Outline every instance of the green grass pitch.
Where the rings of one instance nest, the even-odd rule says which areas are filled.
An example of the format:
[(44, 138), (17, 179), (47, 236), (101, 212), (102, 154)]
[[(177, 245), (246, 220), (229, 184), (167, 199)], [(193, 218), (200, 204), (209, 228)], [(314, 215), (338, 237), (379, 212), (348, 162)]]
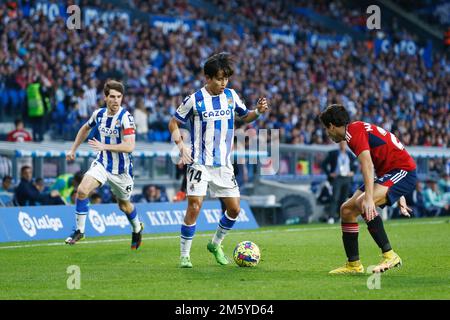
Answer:
[[(235, 230), (230, 232), (224, 242), (224, 248), (227, 255), (231, 257), (234, 246), (240, 241), (251, 240), (260, 246), (262, 259), (256, 268), (241, 268), (233, 263), (226, 266), (219, 266), (205, 247), (213, 233), (198, 232), (194, 239), (191, 254), (194, 269), (178, 269), (179, 255), (179, 234), (145, 234), (142, 248), (135, 252), (129, 249), (130, 237), (87, 238), (85, 242), (74, 246), (62, 245), (62, 241), (50, 241), (10, 243), (0, 243), (0, 299), (155, 299), (170, 300), (205, 299), (224, 300), (267, 299), (271, 300), (290, 299), (450, 299), (450, 224), (448, 218), (430, 219), (398, 220), (385, 223), (391, 243), (402, 258), (404, 265), (381, 275), (379, 279), (370, 278), (370, 274), (351, 276), (329, 275), (328, 271), (343, 264), (345, 260), (339, 225), (307, 225), (267, 227), (249, 231)], [(360, 223), (360, 255), (365, 268), (380, 262), (380, 253), (364, 224)], [(67, 286), (68, 275), (67, 268), (72, 265), (80, 266), (80, 289), (69, 290)], [(367, 282), (379, 288), (369, 289)]]

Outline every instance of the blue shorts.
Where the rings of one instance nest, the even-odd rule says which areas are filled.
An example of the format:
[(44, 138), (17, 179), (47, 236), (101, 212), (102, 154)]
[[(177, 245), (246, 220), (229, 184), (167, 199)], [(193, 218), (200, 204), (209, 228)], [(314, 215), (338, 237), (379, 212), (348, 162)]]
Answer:
[[(386, 193), (387, 203), (380, 206), (382, 208), (387, 205), (390, 206), (396, 202), (402, 196), (406, 196), (415, 190), (417, 178), (416, 170), (408, 171), (400, 169), (395, 169), (376, 179), (375, 178), (375, 183), (385, 186), (389, 187), (387, 194)], [(364, 184), (358, 188), (363, 192), (366, 190)]]

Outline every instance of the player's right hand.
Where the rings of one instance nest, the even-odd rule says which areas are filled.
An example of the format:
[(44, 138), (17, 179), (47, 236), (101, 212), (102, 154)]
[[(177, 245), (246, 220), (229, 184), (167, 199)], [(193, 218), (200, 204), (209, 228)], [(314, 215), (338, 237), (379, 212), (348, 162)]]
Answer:
[(180, 160), (181, 160), (183, 164), (190, 164), (194, 161), (193, 160), (191, 156), (191, 152), (190, 148), (185, 145), (182, 142), (178, 144), (178, 146), (180, 150)]
[(71, 151), (70, 151), (66, 153), (66, 159), (67, 161), (71, 161), (75, 160), (75, 152)]

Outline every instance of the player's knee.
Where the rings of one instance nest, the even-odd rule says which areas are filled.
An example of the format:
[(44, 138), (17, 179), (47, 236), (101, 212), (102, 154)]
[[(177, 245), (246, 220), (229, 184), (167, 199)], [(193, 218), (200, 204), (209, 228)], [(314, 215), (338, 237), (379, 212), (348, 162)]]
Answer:
[(345, 203), (341, 205), (340, 210), (340, 215), (342, 220), (349, 219), (347, 218), (351, 218), (354, 216), (354, 212), (353, 207), (350, 203), (346, 202)]
[(228, 208), (227, 211), (227, 215), (231, 218), (236, 219), (239, 214), (241, 209), (240, 206), (236, 206), (234, 207)]
[(188, 206), (189, 211), (194, 214), (199, 214), (201, 207), (201, 202), (199, 201), (191, 201)]
[(88, 198), (89, 194), (89, 190), (88, 189), (81, 186), (79, 186), (77, 190), (77, 198), (80, 199), (84, 199)]

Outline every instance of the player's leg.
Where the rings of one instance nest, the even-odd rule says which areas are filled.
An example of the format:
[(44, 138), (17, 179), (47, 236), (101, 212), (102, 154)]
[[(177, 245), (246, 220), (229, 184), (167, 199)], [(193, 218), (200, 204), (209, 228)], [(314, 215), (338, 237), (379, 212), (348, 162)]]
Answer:
[(240, 212), (240, 194), (238, 186), (235, 179), (233, 170), (227, 167), (213, 168), (211, 174), (213, 178), (210, 185), (211, 196), (220, 198), (225, 205), (226, 209), (220, 220), (215, 233), (211, 241), (207, 245), (207, 249), (214, 255), (217, 262), (222, 265), (228, 264), (229, 262), (225, 255), (221, 244), (228, 231), (233, 227)]
[(357, 199), (364, 193), (360, 190), (356, 190), (353, 196), (342, 204), (340, 211), (342, 234), (343, 243), (347, 258), (347, 263), (342, 267), (330, 271), (330, 274), (344, 274), (363, 273), (364, 269), (360, 261), (359, 256), (358, 238), (359, 232), (359, 226), (356, 218), (361, 214), (361, 210), (357, 206)]
[(125, 173), (121, 174), (112, 174), (108, 172), (108, 183), (110, 184), (112, 193), (116, 196), (120, 210), (125, 213), (126, 216), (129, 221), (132, 228), (132, 232), (131, 249), (134, 250), (138, 249), (141, 244), (142, 240), (143, 223), (140, 222), (136, 207), (132, 204), (130, 200), (132, 192), (133, 192), (134, 184), (132, 177), (128, 174)]
[(118, 199), (118, 205), (120, 210), (124, 212), (131, 225), (132, 229), (131, 250), (137, 250), (141, 246), (142, 240), (142, 235), (144, 227), (143, 223), (140, 220), (135, 206), (128, 200)]
[[(402, 170), (396, 170), (376, 180), (374, 187), (374, 201), (376, 206), (391, 205), (398, 201), (399, 198), (408, 194), (414, 190), (417, 180), (416, 171), (409, 172)], [(398, 254), (393, 251), (386, 232), (384, 228), (384, 224), (381, 216), (377, 215), (372, 221), (366, 221), (370, 234), (381, 250), (383, 258), (381, 262), (373, 270), (373, 272), (383, 272), (397, 266), (401, 266), (402, 261)]]
[(190, 260), (190, 252), (194, 235), (195, 235), (196, 221), (200, 212), (203, 201), (204, 196), (188, 196), (188, 205), (185, 216), (184, 221), (181, 227), (180, 244), (180, 267), (185, 268), (192, 268), (192, 264)]
[(89, 205), (88, 207), (89, 199), (89, 194), (96, 188), (102, 184), (95, 178), (89, 174), (89, 170), (84, 176), (80, 184), (77, 189), (76, 199), (75, 203), (76, 207), (76, 230), (64, 241), (68, 244), (72, 245), (79, 241), (84, 239), (85, 227), (85, 223), (87, 215), (89, 211)]

